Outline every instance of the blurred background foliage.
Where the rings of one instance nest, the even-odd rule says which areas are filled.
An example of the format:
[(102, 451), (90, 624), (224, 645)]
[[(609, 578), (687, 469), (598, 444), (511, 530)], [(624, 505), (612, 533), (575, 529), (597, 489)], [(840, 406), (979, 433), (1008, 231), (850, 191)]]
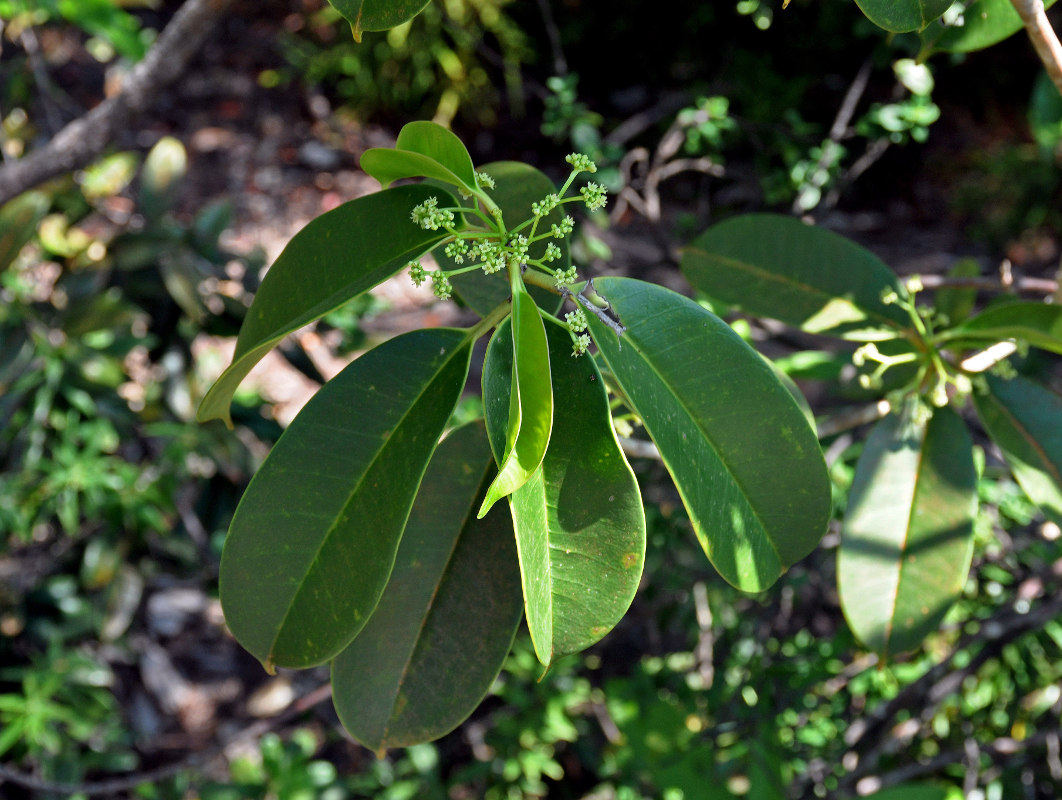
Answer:
[[(221, 539), (243, 487), (281, 427), (253, 389), (237, 396), (235, 433), (193, 423), (194, 408), (214, 373), (217, 342), (235, 334), (264, 264), (263, 253), (231, 246), (240, 198), (199, 196), (184, 131), (151, 127), (82, 172), (22, 196), (0, 212), (0, 764), (39, 782), (27, 787), (0, 773), (4, 798), (86, 796), (92, 782), (124, 775), (127, 785), (101, 795), (174, 800), (189, 798), (584, 798), (588, 800), (850, 797), (915, 779), (903, 797), (1054, 798), (1062, 795), (1058, 741), (1062, 699), (1062, 620), (1035, 614), (1059, 592), (1060, 537), (1002, 471), (997, 452), (983, 451), (977, 553), (963, 600), (917, 654), (883, 665), (857, 647), (844, 625), (833, 586), (836, 533), (764, 596), (739, 595), (710, 571), (660, 465), (637, 461), (651, 527), (645, 583), (622, 626), (589, 653), (563, 661), (540, 681), (530, 643), (521, 636), (490, 698), (466, 725), (438, 742), (376, 757), (343, 738), (326, 701), (291, 705), (293, 697), (313, 697), (315, 676), (269, 680), (224, 635), (213, 604)], [(608, 256), (610, 233), (646, 218), (673, 246), (728, 212), (770, 207), (814, 214), (879, 215), (878, 237), (894, 243), (906, 224), (955, 229), (985, 262), (1008, 258), (1027, 271), (1057, 269), (1062, 103), (1020, 38), (980, 54), (914, 63), (916, 37), (884, 37), (851, 3), (675, 2), (647, 7), (644, 2), (437, 0), (408, 25), (352, 43), (348, 28), (323, 0), (246, 1), (233, 10), (270, 36), (228, 40), (214, 49), (257, 48), (253, 81), (268, 99), (325, 97), (338, 126), (391, 129), (418, 116), (454, 124), (480, 161), (521, 157), (545, 167), (573, 148), (592, 153), (627, 213), (606, 220), (578, 246), (585, 263)], [(140, 59), (178, 2), (0, 0), (2, 154), (17, 159), (107, 92), (108, 78)], [(734, 324), (799, 380), (819, 412), (854, 400), (846, 353), (824, 353), (741, 320)], [(824, 441), (841, 510), (861, 445), (842, 432)], [(328, 318), (336, 354), (365, 345), (361, 323), (379, 309), (373, 300)], [(321, 378), (299, 346), (284, 352), (301, 373)], [(1057, 360), (1027, 364), (1059, 389)], [(266, 711), (249, 712), (249, 697), (263, 700)]]

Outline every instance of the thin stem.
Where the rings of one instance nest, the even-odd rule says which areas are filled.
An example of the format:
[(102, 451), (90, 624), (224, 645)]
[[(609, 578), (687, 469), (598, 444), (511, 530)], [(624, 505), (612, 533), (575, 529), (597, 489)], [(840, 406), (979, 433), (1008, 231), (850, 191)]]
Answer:
[(1043, 0), (1011, 0), (1013, 6), (1021, 18), (1027, 33), (1049, 77), (1062, 94), (1062, 46), (1046, 15)]

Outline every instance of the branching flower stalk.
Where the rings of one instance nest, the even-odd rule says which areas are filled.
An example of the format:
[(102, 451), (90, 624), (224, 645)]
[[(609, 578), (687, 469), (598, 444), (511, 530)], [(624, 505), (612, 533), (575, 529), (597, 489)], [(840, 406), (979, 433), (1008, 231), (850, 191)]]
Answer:
[(931, 406), (939, 408), (948, 404), (952, 393), (961, 396), (969, 394), (973, 387), (970, 375), (964, 365), (955, 365), (946, 360), (936, 343), (935, 324), (936, 308), (916, 305), (915, 296), (925, 288), (920, 279), (915, 276), (907, 280), (903, 292), (887, 291), (881, 299), (888, 305), (897, 305), (906, 311), (911, 320), (914, 333), (910, 338), (917, 351), (890, 355), (881, 352), (874, 342), (864, 344), (853, 353), (852, 360), (855, 366), (862, 367), (870, 363), (877, 365), (873, 371), (859, 375), (859, 385), (866, 389), (882, 387), (885, 372), (903, 364), (918, 363), (919, 368), (914, 378), (901, 388), (890, 393), (890, 403), (897, 408), (905, 396), (915, 394), (925, 397)]
[[(586, 318), (576, 299), (588, 284), (579, 282), (576, 268), (558, 269), (548, 266), (562, 258), (559, 242), (572, 234), (576, 222), (569, 214), (551, 224), (548, 231), (538, 229), (555, 210), (572, 203), (583, 203), (589, 212), (603, 208), (607, 201), (606, 189), (593, 181), (582, 186), (577, 193), (569, 194), (578, 176), (583, 173), (595, 173), (598, 167), (584, 154), (572, 153), (565, 159), (572, 169), (561, 189), (531, 204), (530, 217), (511, 229), (506, 227), (501, 211), (486, 191), (496, 184), (491, 176), (483, 172), (476, 173), (477, 190), (469, 197), (475, 202), (470, 206), (439, 207), (438, 197), (431, 197), (411, 210), (411, 221), (425, 230), (446, 231), (450, 236), (442, 242), (445, 255), (459, 267), (448, 270), (438, 269), (428, 270), (418, 260), (407, 264), (413, 283), (418, 287), (430, 279), (434, 295), (441, 300), (451, 299), (453, 293), (452, 278), (478, 269), (488, 276), (506, 269), (512, 292), (525, 291), (525, 283), (542, 287), (563, 295), (576, 304), (576, 311), (565, 316), (567, 326), (572, 336), (574, 356), (583, 355), (590, 345)], [(531, 257), (532, 246), (542, 242), (546, 244), (541, 256)]]

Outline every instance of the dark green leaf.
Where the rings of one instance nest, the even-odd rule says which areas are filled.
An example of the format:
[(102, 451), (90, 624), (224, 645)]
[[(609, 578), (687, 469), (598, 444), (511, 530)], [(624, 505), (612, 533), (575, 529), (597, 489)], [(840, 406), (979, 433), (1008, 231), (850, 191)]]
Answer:
[(894, 32), (920, 31), (942, 15), (952, 5), (952, 0), (856, 0), (857, 5), (870, 20), (883, 29)]
[(553, 396), (550, 375), (550, 354), (541, 315), (533, 299), (524, 291), (517, 291), (513, 297), (512, 333), (511, 386), (516, 387), (506, 395), (509, 406), (505, 447), (499, 462), (499, 473), (489, 488), (479, 513), (482, 517), (495, 502), (520, 488), (540, 466), (549, 442), (553, 420)]
[[(645, 547), (645, 523), (638, 485), (615, 437), (605, 386), (591, 357), (572, 358), (571, 339), (566, 327), (546, 318), (554, 392), (559, 401), (550, 442), (540, 469), (509, 498), (518, 544), (528, 624), (539, 661), (548, 666), (559, 657), (582, 650), (604, 636), (625, 615), (640, 581)], [(512, 384), (511, 328), (506, 322), (491, 341), (483, 368), (485, 411), (493, 451), (499, 456), (506, 444), (507, 398)]]
[(657, 446), (687, 508), (700, 543), (719, 573), (732, 584), (747, 591), (765, 590), (787, 568), (813, 549), (823, 534), (830, 515), (830, 484), (817, 440), (800, 409), (769, 365), (720, 319), (687, 298), (663, 288), (631, 279), (605, 278), (594, 282), (598, 293), (606, 299), (627, 329), (621, 336), (589, 313), (591, 333), (608, 365)]
[(844, 613), (854, 634), (868, 647), (886, 656), (914, 649), (936, 628), (963, 588), (972, 558), (973, 524), (977, 506), (976, 477), (970, 435), (957, 413), (947, 407), (935, 410), (927, 425), (913, 409), (886, 417), (874, 426), (857, 465), (844, 523), (838, 558), (838, 588)]
[(905, 783), (864, 796), (864, 800), (950, 800), (956, 796), (952, 789), (948, 787), (922, 783)]
[(47, 212), (50, 203), (47, 196), (41, 192), (26, 192), (0, 207), (0, 273), (8, 268), (26, 244), (34, 237), (38, 225)]
[[(1010, 0), (975, 0), (967, 5), (962, 15), (961, 24), (945, 25), (939, 20), (935, 21), (921, 33), (923, 45), (922, 57), (927, 57), (933, 52), (965, 53), (987, 48), (1007, 38), (1022, 29), (1023, 23)], [(1046, 0), (1045, 7), (1050, 8), (1056, 0)]]
[(412, 19), (427, 6), (429, 0), (327, 0), (331, 5), (344, 16), (351, 25), (354, 41), (361, 42), (363, 31), (381, 31), (396, 27)]
[[(973, 312), (977, 297), (977, 289), (973, 287), (959, 287), (943, 287), (936, 292), (934, 304), (935, 309), (947, 319), (953, 325), (961, 323)], [(955, 278), (977, 278), (980, 274), (980, 265), (975, 258), (964, 258), (959, 261), (948, 270), (948, 277)]]
[(504, 508), (497, 508), (481, 520), (474, 516), (495, 464), (481, 422), (454, 431), (441, 443), (432, 458), (409, 517), (390, 580), (367, 626), (332, 662), (333, 701), (342, 722), (355, 738), (376, 751), (430, 741), (450, 731), (472, 712), (490, 688), (509, 650), (522, 613), (519, 570), (511, 522)]
[[(557, 191), (551, 180), (542, 172), (526, 164), (512, 161), (489, 163), (481, 168), (495, 180), (495, 187), (489, 194), (502, 211), (506, 225), (511, 229), (531, 218), (531, 204), (540, 201), (549, 194)], [(500, 274), (488, 275), (479, 270), (452, 277), (455, 293), (472, 309), (484, 316), (501, 303), (506, 302), (510, 294), (509, 282)], [(542, 309), (551, 312), (560, 307), (560, 296), (538, 287), (530, 287), (529, 292)], [(569, 239), (553, 240), (563, 254), (550, 267), (567, 270), (571, 263)], [(548, 231), (551, 225), (559, 223), (564, 215), (558, 206), (539, 223), (539, 232)], [(443, 270), (455, 269), (459, 267), (438, 248), (433, 254)], [(533, 243), (529, 250), (529, 258), (542, 258), (548, 241)]]
[(882, 302), (883, 293), (902, 291), (894, 273), (872, 253), (841, 236), (782, 215), (753, 214), (737, 217), (710, 228), (683, 251), (681, 268), (692, 285), (712, 297), (756, 316), (771, 317), (809, 332), (830, 334), (857, 340), (892, 338), (911, 323), (904, 310)]
[(465, 383), (472, 344), (464, 331), (438, 328), (411, 332), (388, 341), (359, 358), (324, 386), (307, 404), (283, 434), (251, 482), (235, 514), (223, 553), (220, 578), (221, 597), (228, 625), (240, 643), (267, 666), (303, 667), (327, 661), (343, 649), (366, 623), (388, 579), (409, 510), (427, 464)]
[(206, 395), (198, 411), (199, 422), (219, 418), (231, 427), (229, 404), (238, 385), (258, 361), (285, 336), (332, 311), (354, 297), (370, 289), (431, 248), (447, 235), (444, 231), (425, 231), (410, 221), (411, 208), (433, 195), (440, 196), (440, 204), (453, 204), (455, 200), (437, 187), (401, 186), (353, 200), (314, 219), (294, 236), (266, 275), (241, 327), (232, 362)]
[(944, 341), (988, 340), (995, 341), (1014, 339), (1026, 342), (1033, 346), (1057, 353), (1062, 353), (1062, 306), (1033, 302), (1012, 302), (987, 309), (959, 326), (945, 331), (942, 337)]
[(985, 429), (1002, 450), (1021, 487), (1033, 502), (1051, 519), (1062, 525), (1062, 397), (1033, 381), (1020, 377), (1007, 380), (986, 374), (988, 393), (974, 395), (974, 404)]

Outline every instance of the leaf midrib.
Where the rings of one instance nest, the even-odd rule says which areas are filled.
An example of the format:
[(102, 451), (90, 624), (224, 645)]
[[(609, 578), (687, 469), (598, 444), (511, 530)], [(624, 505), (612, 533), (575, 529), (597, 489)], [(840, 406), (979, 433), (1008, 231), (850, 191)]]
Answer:
[[(376, 451), (376, 455), (370, 460), (340, 508), (340, 512), (347, 508), (364, 483), (365, 479), (379, 461), (382, 454), (387, 451), (394, 441), (394, 432), (400, 428), (410, 416), (423, 398), (429, 387), (434, 386), (440, 374), (469, 343), (467, 335), (454, 349), (450, 357), (445, 359), (435, 371), (433, 379), (424, 385), (414, 401), (410, 403), (405, 413), (400, 416), (398, 422), (390, 428), (390, 433), (384, 441), (382, 447)], [(273, 636), (268, 657), (269, 662), (273, 661), (274, 651), (281, 632), (285, 630), (287, 621), (305, 584), (305, 576), (311, 573), (320, 559), (322, 551), (336, 531), (339, 518), (342, 514), (337, 514), (319, 544), (303, 575), (303, 579), (289, 601), (283, 617)]]
[(695, 246), (690, 246), (687, 250), (708, 259), (717, 260), (755, 277), (778, 284), (789, 290), (800, 290), (818, 299), (824, 299), (828, 302), (837, 299), (842, 299), (880, 323), (896, 329), (901, 329), (897, 322), (875, 309), (866, 307), (842, 296), (835, 295), (813, 286), (783, 275), (769, 271), (745, 261), (717, 253), (713, 253)]

